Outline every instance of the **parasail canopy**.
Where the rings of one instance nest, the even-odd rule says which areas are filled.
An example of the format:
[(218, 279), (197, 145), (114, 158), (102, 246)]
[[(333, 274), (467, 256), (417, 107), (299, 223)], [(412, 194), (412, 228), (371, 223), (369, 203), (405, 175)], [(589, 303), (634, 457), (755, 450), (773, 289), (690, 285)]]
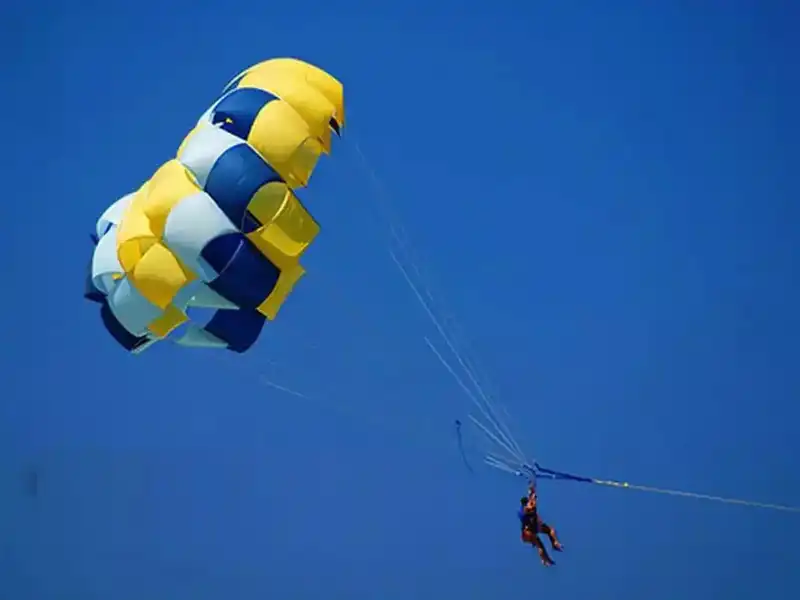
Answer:
[(272, 59), (245, 70), (232, 81), (184, 139), (175, 158), (166, 162), (136, 191), (120, 198), (101, 215), (92, 238), (96, 242), (84, 297), (101, 305), (101, 321), (116, 341), (127, 350), (136, 353), (167, 337), (179, 345), (222, 348), (242, 353), (256, 342), (266, 320), (274, 319), (305, 271), (299, 261), (321, 228), (293, 190), (307, 186), (321, 155), (330, 153), (332, 133), (339, 135), (344, 125), (343, 85), (320, 68), (295, 59)]

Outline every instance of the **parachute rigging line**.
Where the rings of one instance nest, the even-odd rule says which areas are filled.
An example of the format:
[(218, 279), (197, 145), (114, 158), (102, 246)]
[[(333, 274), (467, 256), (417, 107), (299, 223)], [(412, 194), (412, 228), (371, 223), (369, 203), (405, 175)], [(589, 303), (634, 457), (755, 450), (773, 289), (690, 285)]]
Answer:
[(293, 396), (307, 400), (311, 399), (310, 397), (303, 393), (287, 387), (276, 383), (272, 381), (264, 376), (260, 376), (259, 381), (264, 385)]
[(429, 339), (425, 338), (426, 343), (446, 369), (456, 378), (462, 388), (468, 396), (479, 409), (483, 415), (496, 431), (497, 435), (503, 440), (505, 446), (513, 447), (512, 455), (524, 456), (524, 454), (508, 428), (497, 414), (491, 401), (485, 393), (482, 387), (466, 364), (463, 358), (427, 303), (394, 252), (390, 251), (390, 255), (412, 291), (441, 336), (478, 393), (483, 401), (482, 404), (460, 379), (452, 368), (435, 348)]
[(456, 419), (455, 423), (456, 433), (458, 444), (459, 449), (465, 466), (470, 473), (474, 473), (473, 469), (469, 463), (463, 446), (463, 442), (461, 428), (461, 421)]
[(525, 462), (524, 456), (513, 447), (513, 443), (492, 420), (491, 416), (484, 407), (450, 365), (438, 351), (431, 341), (426, 336), (425, 341), (429, 348), (444, 367), (453, 377), (465, 393), (480, 411), (485, 419), (496, 428), (494, 433), (475, 417), (470, 414), (470, 418), (473, 422), (489, 439), (495, 443), (516, 460), (522, 463)]
[(490, 439), (499, 440), (502, 448), (517, 458), (524, 464), (524, 453), (481, 384), (463, 350), (458, 347), (454, 336), (448, 332), (433, 310), (434, 299), (429, 286), (425, 284), (424, 279), (416, 262), (405, 231), (393, 208), (390, 198), (375, 170), (370, 166), (358, 143), (354, 140), (353, 145), (363, 168), (368, 174), (389, 225), (390, 235), (398, 250), (406, 255), (410, 268), (418, 278), (416, 282), (407, 268), (403, 264), (393, 248), (389, 247), (389, 254), (406, 283), (460, 366), (482, 401), (478, 400), (461, 379), (433, 347), (429, 340), (425, 340), (442, 363), (454, 377), (473, 403), (478, 407), (482, 415), (488, 421), (488, 425), (480, 428), (485, 432), (493, 430), (497, 435), (490, 435)]

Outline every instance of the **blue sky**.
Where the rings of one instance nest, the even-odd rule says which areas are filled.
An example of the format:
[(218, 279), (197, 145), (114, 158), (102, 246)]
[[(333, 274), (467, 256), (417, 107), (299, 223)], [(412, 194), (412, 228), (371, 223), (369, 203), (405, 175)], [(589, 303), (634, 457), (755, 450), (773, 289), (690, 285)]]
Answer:
[[(376, 192), (354, 149), (357, 143), (388, 191), (448, 314), (456, 314), (527, 451), (551, 467), (602, 477), (792, 504), (800, 503), (797, 351), (800, 287), (791, 270), (798, 260), (798, 134), (797, 9), (780, 2), (441, 2), (163, 3), (147, 0), (135, 3), (50, 3), (3, 9), (2, 32), (14, 58), (4, 62), (6, 148), (3, 256), (9, 289), (1, 299), (6, 340), (0, 415), (0, 596), (11, 599), (403, 598), (496, 598), (535, 593), (598, 599), (791, 598), (800, 584), (800, 518), (793, 515), (566, 483), (542, 484), (542, 510), (568, 547), (555, 570), (542, 570), (532, 550), (521, 545), (514, 513), (525, 482), (487, 468), (471, 476), (460, 462), (452, 421), (469, 413), (469, 401), (424, 345), (436, 334), (389, 258)], [(346, 84), (347, 134), (316, 174), (304, 198), (325, 229), (306, 261), (310, 274), (252, 352), (240, 357), (163, 346), (133, 358), (116, 347), (81, 294), (93, 223), (108, 204), (138, 186), (166, 159), (226, 82), (244, 67), (272, 56), (298, 56), (326, 68)], [(20, 474), (33, 466), (41, 473), (41, 492), (35, 501), (21, 493)], [(304, 399), (274, 391), (264, 377), (302, 392)]]

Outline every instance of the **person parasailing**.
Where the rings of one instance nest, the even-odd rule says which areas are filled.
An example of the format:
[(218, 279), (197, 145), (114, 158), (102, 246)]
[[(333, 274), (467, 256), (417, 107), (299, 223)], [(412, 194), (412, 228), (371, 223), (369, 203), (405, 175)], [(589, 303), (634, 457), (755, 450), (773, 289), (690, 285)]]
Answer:
[(529, 485), (527, 496), (521, 497), (518, 515), (521, 525), (521, 540), (535, 547), (544, 566), (552, 566), (556, 564), (549, 555), (543, 543), (539, 537), (541, 533), (548, 537), (553, 550), (559, 552), (563, 551), (563, 546), (557, 538), (555, 529), (543, 521), (538, 513), (538, 500), (534, 482)]

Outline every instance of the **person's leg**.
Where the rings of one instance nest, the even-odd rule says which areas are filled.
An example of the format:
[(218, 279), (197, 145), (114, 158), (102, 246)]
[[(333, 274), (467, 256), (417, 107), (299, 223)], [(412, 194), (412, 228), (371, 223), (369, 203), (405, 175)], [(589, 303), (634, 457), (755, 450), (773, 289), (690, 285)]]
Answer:
[(522, 534), (522, 538), (523, 542), (531, 544), (537, 551), (542, 562), (546, 567), (555, 564), (548, 554), (542, 542), (536, 533), (528, 529), (525, 529)]
[(539, 531), (544, 534), (549, 538), (552, 548), (557, 551), (562, 551), (562, 546), (559, 540), (557, 539), (555, 531), (552, 527), (540, 520), (539, 519), (538, 527)]
[(544, 545), (539, 537), (535, 535), (533, 545), (534, 545), (543, 564), (547, 566), (555, 565), (555, 563), (548, 554), (546, 550)]

